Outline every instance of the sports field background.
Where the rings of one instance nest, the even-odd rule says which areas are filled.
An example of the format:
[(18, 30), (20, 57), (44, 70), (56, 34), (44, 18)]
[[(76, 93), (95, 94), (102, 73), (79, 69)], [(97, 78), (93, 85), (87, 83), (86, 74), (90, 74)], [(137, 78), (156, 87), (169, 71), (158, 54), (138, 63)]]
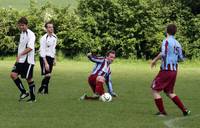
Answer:
[[(91, 91), (87, 83), (87, 78), (93, 66), (92, 63), (85, 61), (80, 61), (64, 60), (58, 63), (54, 70), (50, 84), (50, 94), (46, 96), (37, 95), (37, 102), (32, 104), (28, 104), (24, 102), (18, 102), (19, 92), (13, 82), (9, 77), (10, 72), (14, 63), (14, 58), (10, 60), (0, 60), (0, 128), (168, 128), (164, 123), (172, 121), (175, 121), (171, 123), (170, 122), (171, 128), (199, 128), (200, 124), (200, 110), (199, 112), (200, 104), (200, 78), (199, 80), (200, 72), (199, 63), (197, 64), (192, 63), (180, 65), (176, 86), (177, 93), (192, 112), (191, 116), (183, 118), (182, 114), (178, 108), (163, 94), (165, 106), (169, 116), (163, 118), (157, 117), (153, 115), (157, 110), (154, 104), (150, 91), (150, 85), (152, 80), (159, 70), (159, 63), (156, 69), (151, 70), (148, 62), (139, 61), (135, 62), (127, 62), (121, 60), (111, 66), (112, 70), (113, 86), (115, 90), (119, 95), (119, 98), (114, 98), (113, 102), (109, 103), (86, 101), (79, 101), (79, 97), (85, 92), (91, 95)], [(28, 9), (29, 4), (29, 0), (0, 0), (0, 7), (13, 7), (17, 9)], [(71, 5), (71, 8), (76, 8), (78, 3), (77, 0), (51, 0), (52, 2), (61, 7), (67, 4)], [(38, 89), (39, 86), (42, 79), (40, 75), (39, 62), (37, 62), (34, 73), (34, 78)], [(45, 3), (45, 0), (36, 0), (40, 3)], [(26, 88), (28, 87), (25, 81), (23, 81)]]
[[(80, 61), (65, 60), (58, 62), (53, 73), (50, 85), (50, 94), (46, 96), (37, 95), (37, 102), (32, 104), (17, 101), (19, 94), (16, 87), (8, 77), (14, 61), (8, 60), (0, 61), (0, 91), (1, 89), (0, 98), (0, 105), (1, 103), (0, 112), (0, 128), (26, 128), (24, 127), (33, 128), (56, 128), (54, 127), (63, 128), (131, 128), (166, 128), (163, 122), (168, 120), (182, 117), (182, 114), (176, 106), (165, 96), (164, 101), (169, 116), (163, 118), (157, 117), (153, 115), (156, 111), (150, 92), (150, 85), (152, 80), (159, 70), (159, 66), (153, 70), (150, 69), (148, 62), (132, 62), (118, 61), (112, 65), (112, 69), (113, 85), (115, 90), (119, 95), (119, 97), (114, 99), (112, 103), (106, 103), (95, 101), (78, 101), (79, 97), (85, 92), (91, 95), (91, 91), (87, 83), (87, 77), (90, 72), (93, 65), (90, 62)], [(196, 64), (186, 64), (180, 66), (176, 87), (177, 93), (192, 112), (191, 116), (187, 117), (182, 121), (178, 121), (173, 124), (179, 128), (199, 128), (200, 124), (199, 112), (200, 104), (199, 89), (200, 81), (199, 77), (200, 75), (200, 70)], [(39, 65), (37, 61), (35, 69), (34, 77), (38, 89), (41, 79)]]

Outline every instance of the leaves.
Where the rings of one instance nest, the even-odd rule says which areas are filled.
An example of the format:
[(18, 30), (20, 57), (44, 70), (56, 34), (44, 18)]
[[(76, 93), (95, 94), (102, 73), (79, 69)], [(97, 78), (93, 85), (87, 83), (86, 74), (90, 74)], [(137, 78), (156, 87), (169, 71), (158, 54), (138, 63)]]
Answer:
[(174, 23), (178, 26), (178, 31), (175, 38), (182, 44), (186, 57), (191, 59), (196, 57), (200, 57), (199, 51), (200, 41), (200, 15), (196, 6), (200, 3), (197, 1), (171, 0), (155, 0), (151, 1), (145, 0), (80, 0), (78, 7), (74, 11), (69, 10), (69, 6), (59, 8), (48, 2), (40, 7), (37, 6), (38, 3), (34, 0), (30, 0), (30, 9), (25, 11), (19, 11), (12, 9), (0, 9), (0, 51), (1, 55), (12, 54), (16, 51), (16, 45), (18, 40), (19, 32), (16, 27), (16, 23), (19, 17), (24, 16), (28, 17), (30, 29), (34, 31), (37, 37), (36, 46), (37, 50), (39, 47), (39, 38), (45, 33), (44, 28), (44, 23), (51, 20), (54, 23), (55, 31), (58, 37), (58, 43), (57, 48), (61, 50), (67, 56), (74, 56), (78, 54), (84, 54), (90, 51), (95, 52), (102, 55), (106, 53), (106, 51), (111, 49), (116, 50), (117, 56), (127, 58), (133, 58), (152, 59), (160, 50), (161, 41), (165, 38), (164, 34), (167, 24)]

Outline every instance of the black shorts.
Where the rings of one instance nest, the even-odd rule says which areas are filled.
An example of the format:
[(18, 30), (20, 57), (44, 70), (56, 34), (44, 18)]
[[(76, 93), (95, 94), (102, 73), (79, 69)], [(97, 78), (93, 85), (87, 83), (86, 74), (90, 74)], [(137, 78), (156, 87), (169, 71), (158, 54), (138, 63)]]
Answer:
[(46, 55), (46, 59), (49, 65), (49, 71), (46, 70), (45, 67), (44, 61), (42, 57), (40, 57), (40, 64), (41, 70), (41, 74), (44, 75), (51, 73), (53, 69), (54, 58), (47, 56)]
[(15, 63), (14, 68), (13, 66), (12, 72), (17, 73), (19, 74), (17, 75), (21, 75), (21, 78), (26, 79), (31, 79), (33, 77), (33, 73), (34, 65), (32, 64), (30, 64), (26, 62), (24, 63)]

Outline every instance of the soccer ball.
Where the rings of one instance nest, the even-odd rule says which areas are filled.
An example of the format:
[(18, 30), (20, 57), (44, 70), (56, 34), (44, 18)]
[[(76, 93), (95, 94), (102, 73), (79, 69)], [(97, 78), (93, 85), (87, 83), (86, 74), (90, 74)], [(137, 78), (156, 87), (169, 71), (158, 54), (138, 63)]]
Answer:
[(112, 101), (112, 97), (109, 93), (105, 93), (100, 96), (100, 100), (104, 102), (108, 102)]

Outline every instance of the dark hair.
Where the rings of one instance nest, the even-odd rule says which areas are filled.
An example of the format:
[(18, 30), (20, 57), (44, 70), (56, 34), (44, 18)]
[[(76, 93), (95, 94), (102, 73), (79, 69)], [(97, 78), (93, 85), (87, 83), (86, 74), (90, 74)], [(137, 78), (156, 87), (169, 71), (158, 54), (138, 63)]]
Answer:
[(27, 26), (28, 22), (28, 21), (26, 17), (21, 17), (18, 21), (17, 23), (20, 24), (21, 23), (22, 24), (26, 24)]
[(50, 21), (48, 22), (46, 22), (44, 27), (47, 28), (48, 24), (54, 24)]
[(113, 50), (111, 50), (107, 52), (106, 55), (107, 56), (109, 56), (111, 54), (115, 54), (117, 53)]
[(167, 27), (167, 33), (170, 35), (175, 35), (177, 31), (177, 28), (175, 24), (169, 24)]

